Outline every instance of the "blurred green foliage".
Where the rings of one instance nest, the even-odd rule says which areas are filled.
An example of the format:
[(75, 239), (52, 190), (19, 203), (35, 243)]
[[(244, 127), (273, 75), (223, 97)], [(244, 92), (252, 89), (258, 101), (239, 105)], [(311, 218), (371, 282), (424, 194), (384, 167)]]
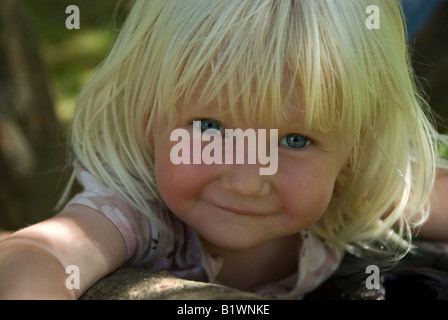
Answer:
[[(443, 144), (439, 146), (439, 155), (443, 158), (448, 160), (448, 145), (443, 145)], [(447, 132), (446, 134), (448, 134)]]
[[(56, 114), (62, 125), (66, 124), (72, 116), (75, 99), (81, 88), (93, 70), (105, 57), (114, 42), (119, 26), (119, 21), (123, 14), (122, 7), (124, 2), (120, 0), (21, 0), (26, 8), (35, 33), (42, 59), (47, 70), (47, 76)], [(71, 15), (65, 11), (70, 4), (78, 6), (80, 13), (80, 30), (70, 30), (66, 28), (65, 21)]]

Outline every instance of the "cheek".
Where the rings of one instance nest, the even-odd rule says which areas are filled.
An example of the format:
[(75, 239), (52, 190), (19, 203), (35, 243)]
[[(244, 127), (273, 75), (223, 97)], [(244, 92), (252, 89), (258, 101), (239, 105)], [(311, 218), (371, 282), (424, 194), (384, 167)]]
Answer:
[[(280, 184), (282, 198), (283, 208), (285, 212), (285, 225), (293, 226), (298, 225), (308, 227), (320, 219), (328, 207), (334, 191), (334, 185), (337, 174), (329, 170), (322, 169), (322, 166), (303, 166), (293, 171), (289, 170), (283, 172)], [(303, 174), (296, 174), (299, 172)]]
[(163, 200), (173, 213), (180, 214), (189, 210), (194, 204), (196, 200), (200, 195), (206, 183), (206, 177), (204, 168), (200, 165), (186, 165), (184, 164), (174, 165), (171, 161), (169, 156), (170, 152), (169, 144), (167, 147), (159, 147), (156, 149), (155, 160), (155, 176), (158, 189)]
[(191, 193), (194, 192), (194, 186), (188, 184), (189, 178), (188, 171), (183, 169), (181, 166), (176, 166), (171, 163), (169, 158), (163, 160), (156, 157), (155, 170), (155, 176), (158, 189), (161, 196), (166, 205), (174, 212), (181, 210), (183, 211), (187, 205), (186, 202), (192, 197)]

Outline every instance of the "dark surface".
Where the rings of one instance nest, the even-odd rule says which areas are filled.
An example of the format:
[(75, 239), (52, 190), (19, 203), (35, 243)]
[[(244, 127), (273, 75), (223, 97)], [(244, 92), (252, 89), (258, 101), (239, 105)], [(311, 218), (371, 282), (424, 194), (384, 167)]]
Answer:
[(81, 299), (88, 300), (96, 299), (99, 300), (146, 300), (150, 299), (169, 300), (213, 300), (230, 299), (235, 300), (242, 299), (246, 300), (261, 299), (261, 297), (223, 286), (187, 280), (174, 277), (166, 272), (153, 272), (141, 269), (126, 268), (118, 270), (109, 276), (99, 281), (84, 294)]

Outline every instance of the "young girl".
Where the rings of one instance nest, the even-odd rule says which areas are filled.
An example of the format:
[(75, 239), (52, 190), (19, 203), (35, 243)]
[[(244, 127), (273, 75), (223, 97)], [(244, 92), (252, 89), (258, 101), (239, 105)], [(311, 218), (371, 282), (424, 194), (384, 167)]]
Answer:
[[(313, 289), (335, 271), (345, 250), (359, 254), (384, 253), (387, 258), (399, 258), (411, 249), (411, 233), (426, 220), (433, 203), (432, 216), (421, 228), (421, 235), (446, 236), (447, 217), (443, 217), (444, 199), (431, 194), (436, 174), (438, 137), (428, 117), (429, 109), (419, 95), (413, 80), (398, 1), (350, 0), (341, 1), (289, 0), (154, 0), (136, 1), (112, 51), (80, 95), (72, 129), (75, 175), (85, 190), (74, 197), (56, 217), (16, 232), (0, 243), (0, 296), (4, 298), (77, 298), (96, 281), (125, 263), (156, 271), (167, 270), (177, 276), (194, 280), (214, 282), (248, 291), (285, 298), (296, 298)], [(229, 139), (225, 129), (274, 129), (278, 134), (277, 148), (270, 148), (278, 163), (278, 170), (272, 175), (260, 175), (261, 163), (174, 164), (171, 152), (178, 142), (170, 136), (174, 129), (183, 129), (192, 137), (200, 131), (203, 152), (208, 145), (203, 136), (223, 145)], [(72, 265), (79, 269), (80, 289), (66, 288), (66, 267)], [(372, 4), (378, 9), (378, 28), (367, 28), (366, 21), (371, 16), (366, 10)], [(447, 176), (440, 173), (434, 193), (448, 188)], [(191, 157), (199, 151), (191, 146)]]

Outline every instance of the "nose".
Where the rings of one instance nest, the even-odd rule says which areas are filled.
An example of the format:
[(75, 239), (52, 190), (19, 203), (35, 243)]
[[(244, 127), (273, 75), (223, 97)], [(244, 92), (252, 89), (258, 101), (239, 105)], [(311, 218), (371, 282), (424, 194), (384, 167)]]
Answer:
[(259, 172), (259, 165), (255, 164), (233, 164), (231, 165), (224, 165), (225, 168), (221, 178), (222, 187), (227, 190), (231, 191), (243, 196), (261, 197), (269, 194), (270, 190), (270, 176), (260, 175)]

